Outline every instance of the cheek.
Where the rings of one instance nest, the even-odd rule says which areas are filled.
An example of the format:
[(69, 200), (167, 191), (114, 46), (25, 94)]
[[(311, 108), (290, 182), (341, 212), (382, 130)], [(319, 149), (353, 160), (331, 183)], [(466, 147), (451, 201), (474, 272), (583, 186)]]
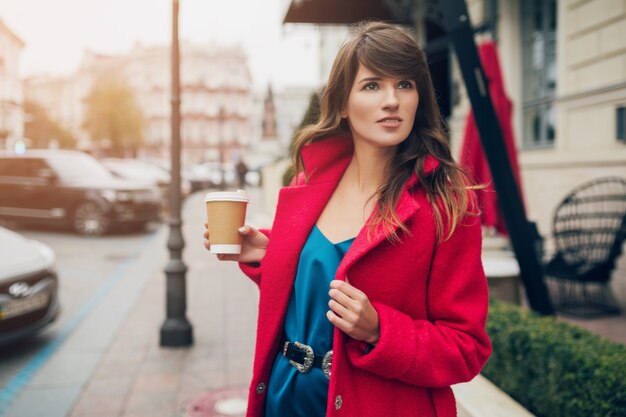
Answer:
[(347, 113), (348, 117), (354, 120), (361, 119), (365, 119), (372, 111), (372, 105), (366, 100), (362, 99), (360, 100), (356, 100), (352, 101), (348, 107)]
[(409, 100), (408, 100), (406, 108), (407, 108), (408, 115), (411, 119), (411, 122), (413, 122), (419, 105), (419, 99), (420, 98), (416, 97)]

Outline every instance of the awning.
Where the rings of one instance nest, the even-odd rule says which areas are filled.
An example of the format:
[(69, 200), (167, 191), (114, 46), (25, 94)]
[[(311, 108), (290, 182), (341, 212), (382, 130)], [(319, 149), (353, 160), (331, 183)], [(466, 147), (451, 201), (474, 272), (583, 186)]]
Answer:
[(401, 24), (410, 22), (410, 15), (403, 19), (395, 18), (385, 4), (383, 0), (292, 0), (282, 23), (338, 24), (349, 25), (366, 19), (373, 20), (379, 20)]

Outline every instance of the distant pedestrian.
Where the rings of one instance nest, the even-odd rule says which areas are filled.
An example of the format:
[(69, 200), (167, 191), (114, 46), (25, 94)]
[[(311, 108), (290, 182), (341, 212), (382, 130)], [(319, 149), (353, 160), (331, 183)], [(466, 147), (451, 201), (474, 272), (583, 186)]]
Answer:
[[(322, 97), (320, 121), (299, 131), (293, 150), (296, 179), (281, 191), (272, 230), (257, 230), (247, 224), (241, 229), (245, 241), (241, 255), (218, 255), (218, 259), (239, 261), (241, 269), (261, 288), (255, 360), (247, 416), (448, 417), (456, 416), (455, 401), (450, 385), (468, 381), (480, 372), (492, 349), (485, 328), (488, 301), (486, 281), (481, 262), (481, 225), (470, 184), (450, 154), (424, 53), (402, 30), (379, 22), (359, 24), (338, 52)], [(205, 247), (210, 247), (210, 236), (205, 232)]]
[(248, 172), (248, 168), (244, 161), (240, 158), (238, 162), (236, 165), (236, 169), (238, 177), (239, 182), (239, 186), (240, 188), (244, 188), (246, 184), (246, 176)]

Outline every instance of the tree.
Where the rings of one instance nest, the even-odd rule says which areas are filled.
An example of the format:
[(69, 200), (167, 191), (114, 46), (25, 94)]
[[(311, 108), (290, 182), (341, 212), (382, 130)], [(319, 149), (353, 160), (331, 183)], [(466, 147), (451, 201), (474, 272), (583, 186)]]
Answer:
[(310, 125), (315, 124), (319, 121), (320, 115), (320, 93), (316, 92), (313, 92), (310, 97), (308, 107), (301, 121), (299, 126), (294, 133), (290, 145), (290, 153), (293, 148), (294, 142), (297, 135), (299, 131), (306, 127)]
[(30, 146), (36, 148), (47, 148), (54, 140), (62, 148), (75, 148), (77, 140), (74, 135), (67, 129), (51, 118), (43, 107), (34, 101), (25, 100), (24, 105), (24, 112), (27, 116), (24, 125), (24, 135), (31, 141)]
[(132, 88), (122, 79), (114, 77), (101, 77), (94, 85), (86, 100), (86, 111), (83, 126), (89, 134), (93, 142), (99, 145), (106, 141), (109, 149), (113, 155), (124, 156), (129, 154), (136, 155), (138, 149), (143, 143), (143, 115), (136, 102)]
[[(289, 149), (290, 153), (293, 151), (295, 140), (299, 131), (308, 126), (317, 123), (320, 117), (320, 93), (314, 92), (310, 97), (309, 104), (298, 128), (295, 130), (291, 140)], [(294, 167), (291, 163), (284, 173), (282, 180), (284, 186), (288, 185), (293, 178), (294, 174)]]

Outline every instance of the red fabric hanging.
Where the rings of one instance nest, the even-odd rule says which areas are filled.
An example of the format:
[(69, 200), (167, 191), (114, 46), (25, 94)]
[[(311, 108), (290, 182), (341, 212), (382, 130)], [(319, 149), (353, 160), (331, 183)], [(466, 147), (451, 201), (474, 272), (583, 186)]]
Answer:
[[(459, 161), (467, 169), (476, 183), (486, 185), (485, 189), (478, 191), (478, 198), (482, 212), (481, 219), (484, 226), (495, 227), (498, 232), (505, 235), (507, 234), (505, 223), (495, 190), (491, 173), (484, 153), (473, 113), (470, 108), (468, 116)], [(491, 41), (485, 41), (479, 48), (480, 59), (489, 85), (489, 90), (494, 107), (501, 129), (512, 171), (523, 201), (519, 169), (512, 126), (512, 104), (505, 91), (502, 74), (495, 43)]]

